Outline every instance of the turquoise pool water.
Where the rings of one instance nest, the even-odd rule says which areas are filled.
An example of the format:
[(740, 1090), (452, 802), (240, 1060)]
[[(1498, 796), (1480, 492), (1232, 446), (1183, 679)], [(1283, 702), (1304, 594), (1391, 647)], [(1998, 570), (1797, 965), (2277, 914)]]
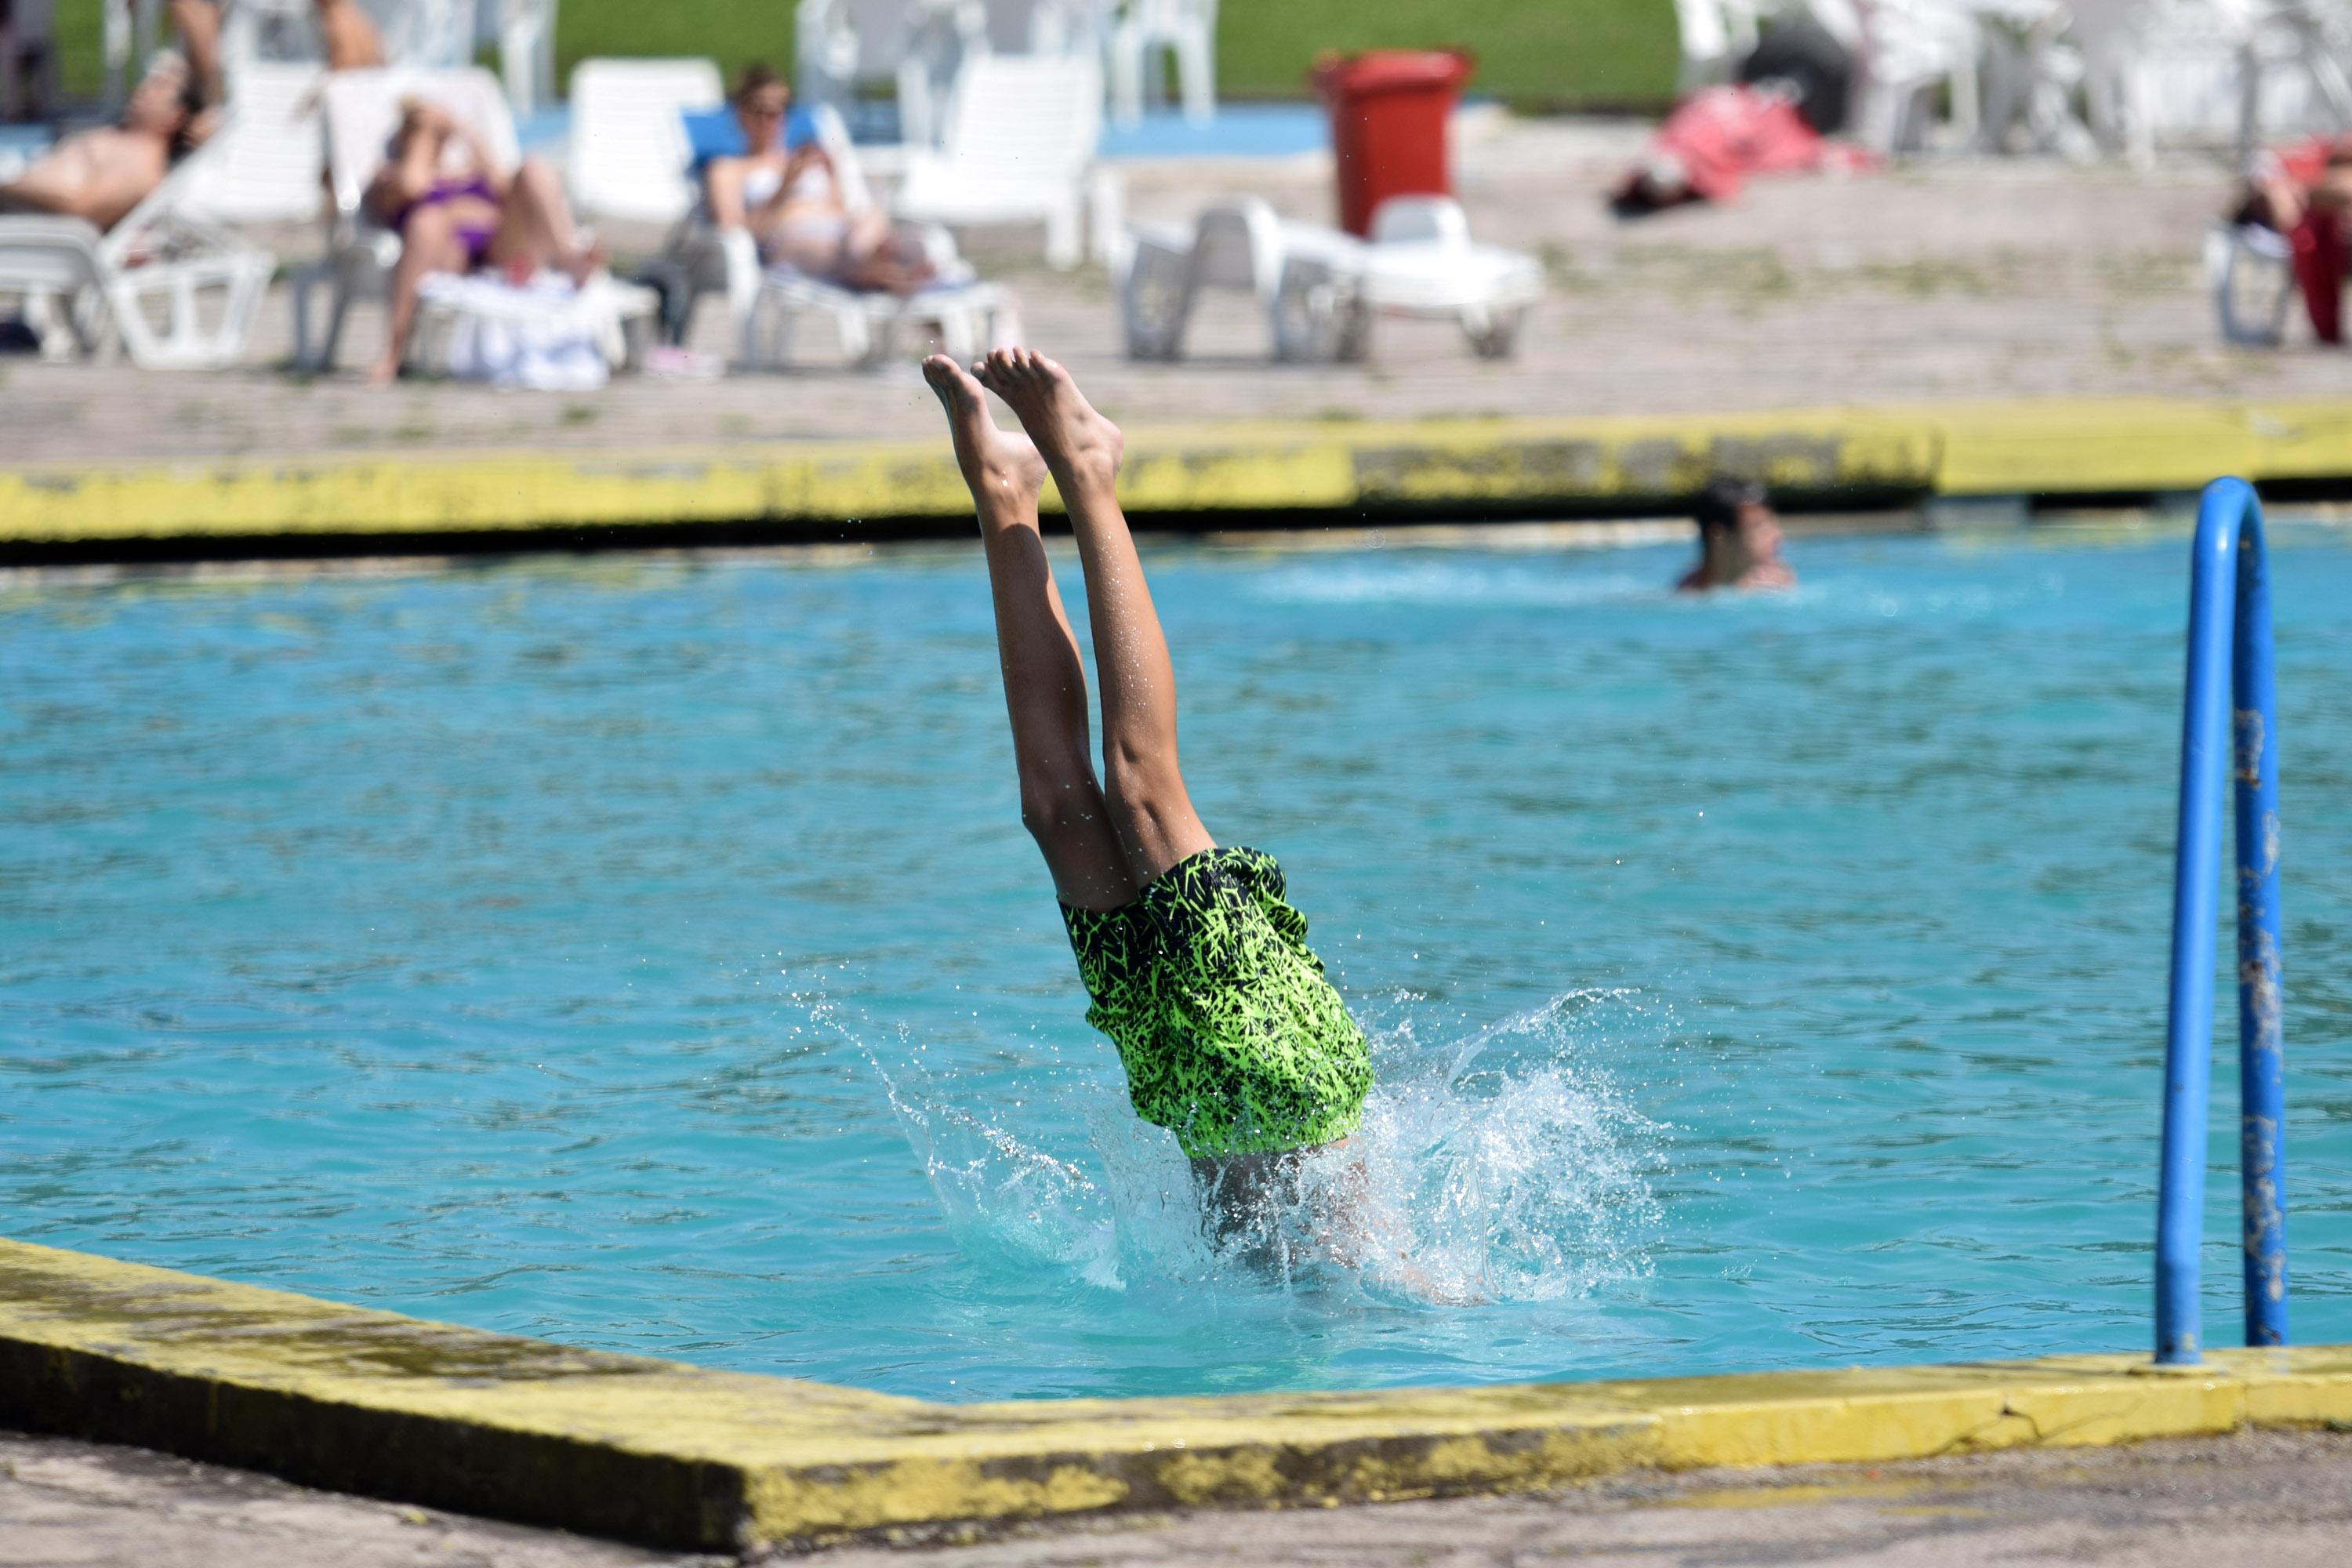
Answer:
[[(2005, 1355), (2145, 1345), (2187, 539), (2154, 530), (1801, 541), (1802, 592), (1784, 599), (1681, 601), (1661, 592), (1683, 550), (1154, 548), (1150, 561), (1184, 687), (1187, 771), (1213, 830), (1277, 852), (1336, 975), (1376, 1037), (1383, 1087), (1365, 1145), (1397, 1239), (1485, 1304), (1440, 1308), (1316, 1270), (1255, 1274), (1200, 1249), (1170, 1151), (1127, 1119), (1108, 1048), (1090, 1034), (1044, 875), (1018, 826), (980, 559), (967, 547), (910, 548), (869, 560), (548, 558), (444, 572), (0, 587), (0, 1202), (5, 1234), (568, 1341), (948, 1398), (1366, 1385)], [(2352, 549), (2341, 531), (2278, 528), (2295, 1331), (2352, 1341)], [(2216, 1119), (2208, 1331), (2226, 1343), (2235, 1323), (2230, 1074)]]

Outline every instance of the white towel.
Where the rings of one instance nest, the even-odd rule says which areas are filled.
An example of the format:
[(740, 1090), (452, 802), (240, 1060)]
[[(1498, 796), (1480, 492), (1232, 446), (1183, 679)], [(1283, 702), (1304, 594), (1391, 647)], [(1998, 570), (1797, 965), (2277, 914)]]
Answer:
[(562, 274), (543, 270), (525, 285), (515, 286), (498, 274), (429, 275), (421, 285), (420, 297), (427, 305), (453, 312), (448, 346), (448, 373), (453, 378), (534, 390), (583, 391), (602, 387), (625, 352), (618, 298), (610, 279), (600, 273), (578, 288)]

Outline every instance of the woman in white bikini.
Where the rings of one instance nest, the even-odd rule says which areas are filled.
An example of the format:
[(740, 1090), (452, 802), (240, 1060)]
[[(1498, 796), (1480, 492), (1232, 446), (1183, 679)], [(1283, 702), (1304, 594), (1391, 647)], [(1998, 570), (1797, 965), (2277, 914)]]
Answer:
[(732, 101), (744, 152), (709, 157), (701, 169), (705, 200), (711, 221), (721, 229), (749, 229), (764, 259), (850, 289), (908, 294), (934, 276), (928, 259), (901, 247), (887, 215), (874, 208), (852, 215), (846, 208), (830, 158), (811, 134), (788, 134), (791, 91), (771, 67), (748, 65), (738, 79)]

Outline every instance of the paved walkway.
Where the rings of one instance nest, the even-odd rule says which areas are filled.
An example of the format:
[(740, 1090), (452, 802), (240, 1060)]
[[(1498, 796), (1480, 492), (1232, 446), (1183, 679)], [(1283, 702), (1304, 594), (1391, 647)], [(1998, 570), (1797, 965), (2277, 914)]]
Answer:
[[(1137, 426), (1276, 417), (1344, 421), (1452, 416), (1668, 413), (2045, 395), (2335, 396), (2352, 385), (2352, 361), (2305, 344), (2279, 353), (2227, 349), (2219, 342), (2199, 269), (2200, 243), (2229, 183), (2220, 162), (2182, 158), (2147, 174), (2029, 160), (1932, 163), (1876, 177), (1768, 180), (1728, 208), (1685, 210), (1623, 226), (1605, 214), (1601, 195), (1640, 138), (1638, 126), (1486, 118), (1465, 125), (1456, 162), (1475, 233), (1542, 255), (1551, 285), (1516, 361), (1482, 363), (1442, 323), (1381, 322), (1366, 365), (1267, 364), (1262, 326), (1237, 299), (1217, 299), (1201, 314), (1187, 363), (1136, 365), (1122, 357), (1110, 285), (1098, 268), (1063, 278), (1040, 269), (1031, 239), (982, 237), (969, 248), (1021, 295), (1030, 341), (1067, 360), (1112, 416)], [(585, 397), (425, 385), (372, 393), (350, 374), (309, 384), (260, 367), (288, 353), (291, 309), (282, 288), (270, 299), (248, 370), (207, 375), (0, 361), (0, 461), (365, 450), (412, 453), (491, 447), (635, 447), (839, 437), (931, 438), (938, 418), (908, 359), (883, 371), (852, 372), (824, 362), (824, 332), (803, 332), (804, 371), (703, 383), (628, 381)], [(1127, 163), (1137, 216), (1181, 218), (1213, 193), (1256, 192), (1299, 217), (1329, 217), (1328, 159), (1317, 154), (1281, 159)], [(362, 314), (348, 345), (355, 366), (378, 342), (375, 318)], [(658, 236), (615, 231), (619, 254), (643, 253)], [(280, 248), (290, 261), (315, 247), (313, 235), (292, 233)], [(701, 346), (722, 347), (717, 310), (706, 312)]]
[[(1832, 1562), (1859, 1568), (2060, 1563), (2135, 1568), (2337, 1568), (2352, 1538), (2352, 1434), (2267, 1433), (2125, 1447), (2011, 1453), (1882, 1467), (1625, 1478), (1553, 1494), (1276, 1513), (1217, 1513), (1035, 1530), (979, 1545), (847, 1549), (817, 1558), (842, 1568), (1094, 1568), (1193, 1563), (1280, 1568), (1511, 1568), (1598, 1560), (1712, 1567)], [(719, 1560), (674, 1556), (391, 1504), (304, 1490), (262, 1477), (124, 1449), (0, 1433), (0, 1568), (159, 1563), (174, 1568), (391, 1568), (436, 1563), (479, 1568), (716, 1568)]]

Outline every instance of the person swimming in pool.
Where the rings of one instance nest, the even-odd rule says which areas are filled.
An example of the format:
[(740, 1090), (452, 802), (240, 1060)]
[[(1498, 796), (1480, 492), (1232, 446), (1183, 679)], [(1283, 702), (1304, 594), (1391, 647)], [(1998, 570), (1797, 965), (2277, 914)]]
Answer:
[[(1195, 813), (1178, 763), (1176, 699), (1171, 657), (1114, 485), (1124, 447), (1120, 430), (1087, 403), (1062, 365), (1026, 349), (1000, 349), (967, 372), (942, 355), (925, 360), (922, 371), (946, 410), (957, 459), (975, 501), (990, 574), (1003, 687), (1013, 735), (1023, 820), (1044, 854), (1090, 1005), (1087, 1019), (1117, 1047), (1137, 1116), (1171, 1131), (1194, 1172), (1220, 1242), (1262, 1221), (1268, 1207), (1318, 1206), (1321, 1250), (1339, 1262), (1359, 1264), (1368, 1249), (1360, 1171), (1314, 1193), (1302, 1179), (1305, 1156), (1344, 1142), (1359, 1128), (1372, 1076), (1368, 1043), (1307, 941), (1307, 921), (1287, 902), (1282, 869), (1265, 852), (1216, 843)], [(1039, 533), (1038, 494), (1051, 474), (1076, 535), (1101, 684), (1102, 775), (1093, 766), (1084, 668)], [(984, 394), (1000, 395), (1018, 416), (1026, 437), (998, 428)], [(1411, 1289), (1430, 1293), (1409, 1265), (1389, 1266)]]
[(1680, 592), (1704, 592), (1717, 588), (1753, 589), (1784, 589), (1795, 586), (1796, 574), (1780, 559), (1781, 528), (1764, 487), (1751, 481), (1719, 476), (1704, 487), (1695, 510), (1701, 555), (1675, 585)]

